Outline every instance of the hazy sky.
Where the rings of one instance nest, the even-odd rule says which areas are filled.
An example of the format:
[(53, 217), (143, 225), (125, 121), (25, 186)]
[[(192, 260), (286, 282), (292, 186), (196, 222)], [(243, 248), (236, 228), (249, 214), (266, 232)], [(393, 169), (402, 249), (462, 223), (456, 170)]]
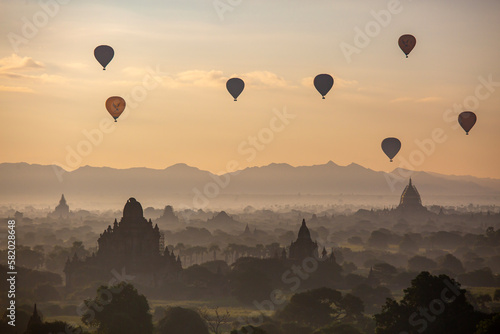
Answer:
[[(375, 170), (390, 171), (397, 167), (451, 174), (463, 174), (500, 178), (500, 1), (417, 0), (387, 1), (210, 0), (88, 1), (69, 0), (19, 1), (0, 0), (1, 9), (0, 80), (1, 162), (56, 163), (70, 170), (85, 165), (125, 168), (142, 166), (161, 169), (176, 163), (184, 163), (217, 173), (226, 171), (228, 162), (236, 161), (238, 168), (284, 162), (294, 165), (321, 164), (331, 160), (343, 166), (354, 162)], [(115, 124), (104, 106), (105, 100), (112, 95), (123, 96), (129, 105)], [(334, 87), (323, 101), (312, 85), (313, 76), (329, 72), (335, 79)], [(115, 49), (115, 57), (104, 72), (93, 56), (94, 47), (105, 43)], [(392, 164), (382, 151), (379, 144), (385, 137), (399, 137), (403, 147)], [(458, 112), (473, 110), (479, 119), (469, 136), (456, 125)], [(247, 84), (237, 103), (225, 89), (226, 79), (239, 75)], [(416, 36), (417, 44), (407, 60), (397, 44), (399, 36), (407, 33)], [(92, 133), (92, 143), (84, 133)], [(366, 31), (368, 35), (360, 37), (359, 31)]]

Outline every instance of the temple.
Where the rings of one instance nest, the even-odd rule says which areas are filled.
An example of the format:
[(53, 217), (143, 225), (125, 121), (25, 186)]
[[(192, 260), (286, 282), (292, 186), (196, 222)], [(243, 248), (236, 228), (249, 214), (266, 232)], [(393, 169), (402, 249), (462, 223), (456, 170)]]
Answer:
[(179, 257), (175, 257), (174, 253), (167, 248), (160, 250), (160, 232), (157, 225), (153, 226), (151, 220), (144, 219), (142, 205), (134, 198), (130, 198), (125, 205), (123, 212), (123, 216), (119, 222), (115, 219), (113, 226), (109, 225), (100, 236), (98, 240), (99, 247), (97, 253), (85, 259), (79, 259), (75, 256), (67, 261), (64, 271), (66, 275), (66, 286), (70, 288), (86, 283), (91, 279), (107, 279), (103, 276), (110, 276), (113, 270), (120, 272), (125, 271), (127, 275), (134, 276), (134, 281), (139, 282), (144, 285), (154, 287), (161, 286), (167, 278), (176, 276), (182, 269)]
[(403, 213), (410, 213), (408, 214), (428, 212), (427, 210), (422, 204), (420, 195), (416, 187), (412, 183), (411, 177), (409, 183), (405, 188), (402, 193), (400, 203), (396, 209), (396, 211)]
[(61, 198), (58, 205), (56, 207), (54, 211), (50, 214), (52, 217), (56, 217), (58, 218), (62, 217), (64, 218), (69, 216), (69, 207), (64, 196), (64, 194), (62, 194)]
[(302, 260), (308, 257), (318, 258), (318, 247), (317, 243), (312, 240), (309, 229), (306, 225), (305, 219), (303, 219), (302, 224), (299, 231), (297, 240), (291, 243), (289, 250), (289, 259), (298, 260)]

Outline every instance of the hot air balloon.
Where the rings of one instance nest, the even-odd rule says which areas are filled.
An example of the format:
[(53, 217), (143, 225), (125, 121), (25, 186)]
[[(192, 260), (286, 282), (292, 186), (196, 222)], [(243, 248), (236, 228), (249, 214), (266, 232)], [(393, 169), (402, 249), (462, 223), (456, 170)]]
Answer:
[(412, 51), (416, 44), (416, 39), (413, 35), (407, 34), (405, 34), (400, 37), (398, 42), (399, 46), (406, 56), (406, 58), (408, 58), (408, 54)]
[(111, 115), (115, 120), (116, 123), (118, 117), (121, 115), (125, 108), (126, 104), (125, 100), (121, 97), (117, 96), (112, 96), (107, 99), (105, 104), (106, 108)]
[(461, 113), (460, 113), (458, 117), (458, 121), (462, 128), (466, 131), (466, 135), (468, 135), (468, 133), (472, 128), (475, 124), (477, 119), (476, 114), (470, 111), (466, 111)]
[(237, 101), (237, 97), (241, 94), (243, 90), (245, 85), (243, 80), (239, 78), (232, 78), (227, 81), (226, 86), (227, 89), (234, 99), (234, 101)]
[(318, 74), (314, 79), (314, 85), (315, 87), (322, 96), (323, 99), (325, 99), (325, 95), (329, 92), (332, 87), (334, 83), (334, 79), (328, 74)]
[(94, 51), (94, 55), (98, 62), (103, 66), (104, 71), (106, 67), (114, 57), (114, 49), (107, 45), (101, 45), (97, 47), (96, 47)]
[(390, 162), (394, 161), (392, 160), (396, 155), (399, 151), (401, 147), (401, 143), (399, 139), (391, 137), (390, 137), (383, 140), (381, 145), (382, 149), (386, 155), (390, 158)]

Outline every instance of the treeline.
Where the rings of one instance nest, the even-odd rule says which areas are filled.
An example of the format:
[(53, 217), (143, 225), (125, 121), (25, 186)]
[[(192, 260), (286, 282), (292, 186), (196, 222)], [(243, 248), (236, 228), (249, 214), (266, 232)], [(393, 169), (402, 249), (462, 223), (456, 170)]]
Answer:
[[(261, 301), (257, 311), (245, 315), (232, 316), (229, 311), (221, 311), (216, 307), (210, 312), (205, 309), (189, 309), (173, 306), (166, 309), (156, 308), (153, 313), (146, 297), (138, 292), (132, 284), (123, 282), (110, 286), (100, 286), (93, 297), (84, 300), (80, 308), (82, 323), (94, 332), (112, 334), (211, 334), (289, 334), (368, 334), (419, 333), (440, 334), (445, 333), (468, 334), (480, 334), (497, 333), (500, 328), (500, 316), (499, 312), (487, 313), (475, 309), (468, 299), (466, 290), (461, 288), (460, 284), (446, 275), (434, 276), (427, 272), (421, 272), (404, 291), (401, 301), (387, 298), (380, 312), (371, 317), (366, 315), (364, 302), (355, 295), (324, 287), (296, 293), (288, 299), (277, 295), (265, 302)], [(7, 334), (15, 333), (36, 334), (53, 334), (86, 333), (78, 326), (59, 321), (46, 322), (36, 308), (26, 322), (26, 315), (21, 315), (24, 321), (19, 321), (16, 329), (8, 325), (5, 312), (0, 321), (0, 332)], [(500, 300), (500, 290), (496, 291), (494, 298)]]

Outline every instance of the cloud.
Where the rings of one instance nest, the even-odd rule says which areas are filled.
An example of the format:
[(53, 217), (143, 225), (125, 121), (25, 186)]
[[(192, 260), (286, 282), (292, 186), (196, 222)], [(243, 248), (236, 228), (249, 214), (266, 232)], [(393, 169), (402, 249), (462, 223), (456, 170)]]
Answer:
[(242, 79), (250, 86), (261, 88), (284, 88), (291, 87), (284, 78), (281, 77), (274, 73), (267, 71), (254, 71), (241, 75)]
[(176, 74), (175, 80), (183, 84), (198, 86), (203, 87), (216, 87), (222, 85), (226, 82), (228, 78), (224, 76), (222, 71), (214, 70), (209, 71), (197, 70), (191, 70)]
[(34, 93), (34, 92), (31, 88), (25, 87), (20, 87), (6, 86), (0, 85), (0, 92), (10, 92), (29, 93)]
[(430, 97), (418, 98), (404, 97), (400, 97), (389, 101), (390, 103), (409, 102), (407, 101), (418, 103), (422, 103), (433, 102), (441, 100), (443, 98), (430, 96)]
[(63, 77), (58, 75), (50, 75), (45, 73), (38, 75), (32, 75), (22, 74), (11, 72), (0, 72), (0, 77), (7, 77), (12, 79), (16, 79), (36, 81), (44, 83), (57, 83), (61, 84), (66, 82), (66, 78)]
[[(239, 77), (244, 80), (247, 87), (264, 88), (282, 88), (291, 87), (285, 79), (272, 72), (266, 71), (255, 71), (228, 76), (224, 75), (223, 71), (217, 70), (189, 70), (174, 74), (166, 75), (162, 77), (163, 84), (170, 88), (174, 88), (190, 86), (205, 87), (224, 87), (228, 79), (232, 77)], [(128, 69), (126, 73), (137, 75), (139, 71), (132, 69)], [(140, 73), (145, 74), (144, 70)]]
[(442, 98), (440, 97), (434, 97), (430, 96), (432, 97), (427, 97), (421, 98), (416, 100), (415, 102), (422, 103), (438, 101), (442, 100)]
[(397, 103), (401, 102), (414, 101), (414, 99), (409, 97), (400, 97), (389, 101), (389, 103)]
[(46, 73), (38, 74), (31, 74), (33, 73), (45, 69), (45, 65), (41, 62), (37, 61), (30, 57), (21, 57), (13, 53), (11, 56), (0, 58), (0, 77), (6, 77), (10, 79), (36, 81), (44, 83), (65, 83), (66, 81), (64, 77), (57, 75), (51, 75)]
[(64, 65), (65, 67), (76, 70), (84, 70), (90, 67), (88, 66), (90, 65), (83, 63), (69, 63)]
[(11, 56), (0, 58), (0, 73), (4, 72), (26, 70), (37, 70), (45, 68), (45, 66), (42, 62), (36, 61), (30, 57), (21, 57), (13, 53)]

